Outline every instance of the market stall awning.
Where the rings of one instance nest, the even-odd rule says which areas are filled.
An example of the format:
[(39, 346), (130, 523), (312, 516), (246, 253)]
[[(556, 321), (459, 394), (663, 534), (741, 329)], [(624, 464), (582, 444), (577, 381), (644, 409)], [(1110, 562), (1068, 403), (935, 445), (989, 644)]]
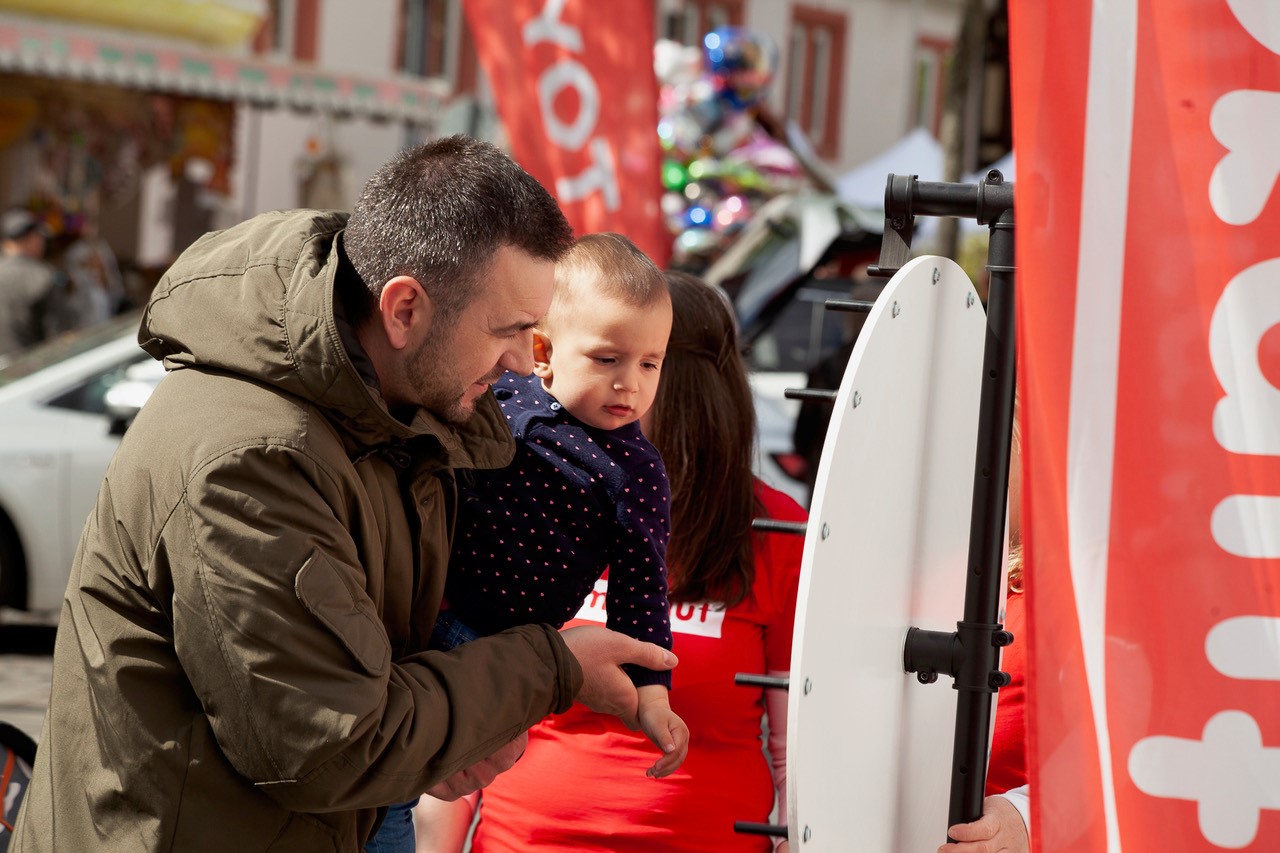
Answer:
[(46, 19), (55, 18), (67, 22), (164, 35), (219, 46), (233, 46), (246, 44), (261, 25), (268, 9), (266, 0), (107, 0), (0, 0), (0, 10)]
[(254, 104), (369, 117), (374, 119), (425, 122), (434, 118), (449, 92), (444, 81), (398, 76), (371, 78), (334, 73), (312, 67), (173, 45), (134, 36), (0, 15), (0, 71), (73, 79), (214, 99), (242, 101)]

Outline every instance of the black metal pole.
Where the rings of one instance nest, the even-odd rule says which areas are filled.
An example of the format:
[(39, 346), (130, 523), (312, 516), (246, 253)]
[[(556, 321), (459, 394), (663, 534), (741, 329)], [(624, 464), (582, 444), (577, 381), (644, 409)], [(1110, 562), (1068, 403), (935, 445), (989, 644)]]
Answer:
[(991, 226), (988, 259), (989, 276), (986, 336), (974, 482), (964, 620), (958, 624), (958, 637), (966, 649), (954, 685), (958, 695), (954, 746), (949, 825), (970, 822), (982, 817), (992, 696), (1008, 679), (998, 668), (1000, 646), (1009, 640), (997, 622), (1004, 545), (1009, 466), (1015, 390), (1015, 273), (1013, 208), (1000, 212)]

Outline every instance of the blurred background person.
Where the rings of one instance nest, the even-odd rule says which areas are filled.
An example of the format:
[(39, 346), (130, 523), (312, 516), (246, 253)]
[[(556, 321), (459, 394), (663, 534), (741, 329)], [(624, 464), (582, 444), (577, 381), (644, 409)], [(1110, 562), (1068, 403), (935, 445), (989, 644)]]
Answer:
[(61, 255), (61, 265), (68, 279), (66, 315), (71, 328), (82, 328), (104, 322), (117, 314), (125, 304), (125, 290), (119, 265), (115, 254), (105, 239), (100, 237), (96, 220), (86, 216), (77, 236)]
[(0, 359), (40, 342), (49, 335), (51, 307), (58, 287), (58, 275), (54, 267), (44, 261), (48, 233), (38, 218), (28, 210), (16, 208), (5, 211), (0, 218)]

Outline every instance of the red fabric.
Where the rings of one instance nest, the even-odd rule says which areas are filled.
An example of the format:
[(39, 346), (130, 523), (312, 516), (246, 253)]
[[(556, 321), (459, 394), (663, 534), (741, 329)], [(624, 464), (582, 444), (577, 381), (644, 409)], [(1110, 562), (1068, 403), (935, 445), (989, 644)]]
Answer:
[(652, 69), (655, 32), (652, 0), (611, 0), (606, 4), (584, 0), (466, 0), (464, 7), (481, 64), (488, 75), (514, 158), (555, 195), (577, 234), (610, 231), (626, 234), (662, 268), (668, 263), (672, 242), (661, 215), (660, 151), (657, 130), (658, 85)]
[(1005, 629), (1014, 635), (1014, 642), (1002, 650), (1001, 669), (1010, 675), (1011, 683), (999, 690), (985, 794), (990, 795), (1004, 792), (1027, 783), (1025, 721), (1025, 652), (1028, 641), (1025, 629), (1025, 610), (1024, 593), (1010, 593), (1006, 600)]
[(1280, 850), (1274, 771), (1260, 770), (1280, 749), (1280, 660), (1273, 634), (1280, 615), (1280, 558), (1273, 512), (1280, 489), (1280, 291), (1275, 259), (1280, 223), (1273, 142), (1256, 128), (1280, 94), (1280, 46), (1272, 1), (1135, 0), (1113, 3), (1009, 3), (1016, 160), (1018, 324), (1025, 495), (1022, 529), (1033, 582), (1028, 589), (1028, 711), (1033, 833), (1038, 850)]
[[(594, 714), (579, 705), (533, 728), (522, 760), (484, 791), (479, 825), (473, 843), (473, 853), (538, 850), (621, 851), (680, 853), (771, 850), (770, 839), (733, 833), (733, 821), (767, 822), (774, 803), (774, 784), (761, 741), (762, 689), (735, 686), (734, 674), (788, 670), (803, 539), (789, 534), (759, 535), (753, 595), (724, 615), (719, 638), (689, 634), (692, 625), (705, 627), (710, 616), (700, 605), (673, 605), (674, 650), (681, 662), (674, 673), (671, 706), (689, 726), (692, 744), (682, 767), (666, 779), (652, 780), (644, 776), (659, 754), (642, 735), (627, 730), (615, 718)], [(785, 495), (758, 484), (769, 517), (803, 521), (805, 512)]]

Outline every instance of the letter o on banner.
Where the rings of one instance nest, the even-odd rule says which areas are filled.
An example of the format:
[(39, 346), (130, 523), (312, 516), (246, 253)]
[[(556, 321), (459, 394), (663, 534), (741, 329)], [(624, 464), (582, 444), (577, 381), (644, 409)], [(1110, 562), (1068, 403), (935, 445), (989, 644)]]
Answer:
[[(580, 149), (587, 141), (599, 118), (600, 104), (599, 92), (594, 79), (583, 65), (572, 59), (565, 58), (550, 67), (539, 76), (538, 89), (540, 106), (545, 122), (547, 134), (551, 141), (560, 147), (575, 151)], [(579, 106), (576, 118), (571, 124), (566, 124), (559, 119), (554, 110), (554, 100), (561, 90), (570, 86), (577, 90), (579, 97)]]

